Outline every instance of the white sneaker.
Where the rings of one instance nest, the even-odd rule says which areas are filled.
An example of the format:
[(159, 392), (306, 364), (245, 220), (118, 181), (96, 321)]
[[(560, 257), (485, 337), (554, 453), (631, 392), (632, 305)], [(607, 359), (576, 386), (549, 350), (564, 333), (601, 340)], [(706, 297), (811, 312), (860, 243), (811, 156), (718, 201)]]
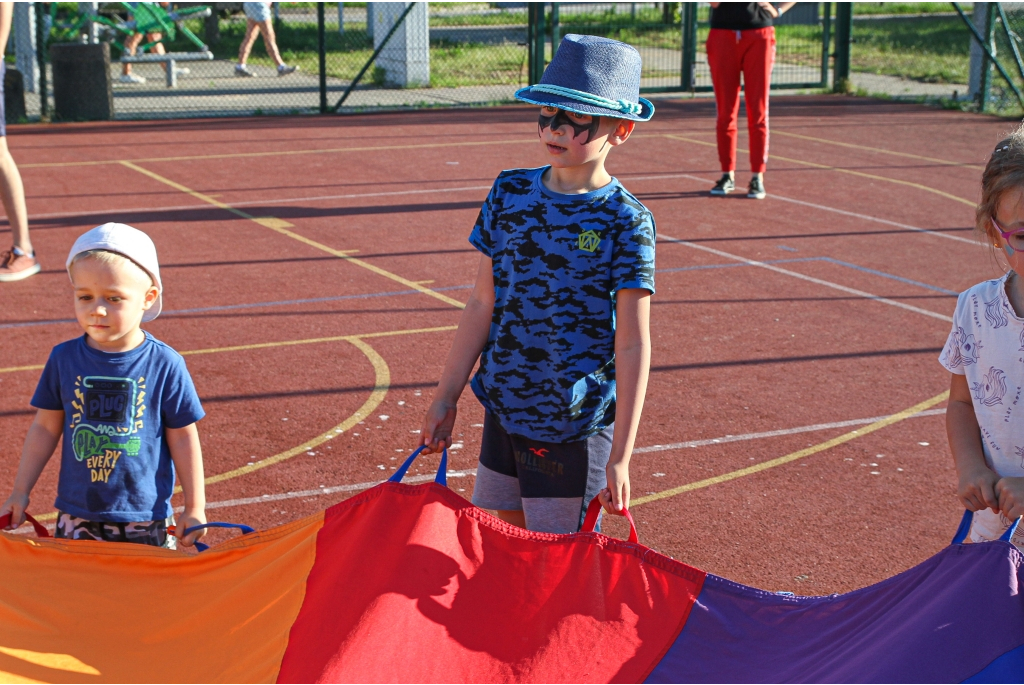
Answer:
[(293, 73), (299, 69), (297, 65), (290, 66), (282, 64), (278, 66), (277, 70), (278, 76), (284, 76)]
[(249, 69), (247, 65), (242, 65), (240, 64), (235, 66), (235, 75), (239, 77), (255, 77), (256, 73), (250, 69)]
[(182, 76), (190, 74), (190, 69), (187, 67), (175, 67), (175, 72), (176, 76)]
[(122, 74), (119, 80), (121, 83), (132, 84), (142, 84), (146, 82), (146, 78), (144, 77), (129, 73), (130, 74)]

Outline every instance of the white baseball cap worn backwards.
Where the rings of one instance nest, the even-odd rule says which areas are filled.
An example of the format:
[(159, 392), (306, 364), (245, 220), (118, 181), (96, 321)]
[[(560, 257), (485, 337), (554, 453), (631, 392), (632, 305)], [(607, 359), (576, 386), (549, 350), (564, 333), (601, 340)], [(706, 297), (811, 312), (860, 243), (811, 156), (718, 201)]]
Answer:
[(67, 258), (66, 267), (70, 275), (70, 267), (75, 257), (81, 253), (93, 250), (103, 250), (120, 254), (132, 261), (148, 273), (159, 293), (152, 307), (143, 314), (142, 321), (147, 322), (155, 319), (161, 314), (163, 290), (159, 272), (159, 264), (155, 246), (151, 238), (144, 232), (128, 225), (117, 223), (107, 223), (90, 230), (79, 237), (75, 242)]

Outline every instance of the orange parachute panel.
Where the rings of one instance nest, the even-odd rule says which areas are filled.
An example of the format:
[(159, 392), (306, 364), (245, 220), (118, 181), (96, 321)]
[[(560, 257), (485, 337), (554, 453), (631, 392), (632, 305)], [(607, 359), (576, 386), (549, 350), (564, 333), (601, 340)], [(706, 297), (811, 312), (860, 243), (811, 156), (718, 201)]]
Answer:
[(323, 513), (273, 529), (237, 538), (196, 556), (140, 545), (88, 541), (36, 540), (0, 532), (0, 682), (272, 682), (276, 680), (290, 631), (304, 599), (306, 579), (315, 559), (317, 534), (323, 524)]

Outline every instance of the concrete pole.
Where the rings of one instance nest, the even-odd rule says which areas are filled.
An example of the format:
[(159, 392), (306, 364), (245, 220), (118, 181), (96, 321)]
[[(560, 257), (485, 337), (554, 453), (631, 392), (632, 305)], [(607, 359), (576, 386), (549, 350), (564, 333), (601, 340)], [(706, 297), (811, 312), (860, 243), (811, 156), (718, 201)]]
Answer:
[(29, 2), (15, 2), (14, 7), (14, 12), (12, 25), (15, 43), (16, 68), (23, 76), (24, 88), (26, 92), (36, 93), (38, 89), (39, 73), (36, 46), (36, 20), (35, 3)]
[[(404, 87), (428, 86), (430, 82), (429, 25), (428, 2), (415, 2), (413, 8), (378, 56), (376, 62), (384, 69), (387, 83)], [(410, 3), (402, 2), (374, 3), (377, 16), (374, 25), (374, 46), (378, 46)]]

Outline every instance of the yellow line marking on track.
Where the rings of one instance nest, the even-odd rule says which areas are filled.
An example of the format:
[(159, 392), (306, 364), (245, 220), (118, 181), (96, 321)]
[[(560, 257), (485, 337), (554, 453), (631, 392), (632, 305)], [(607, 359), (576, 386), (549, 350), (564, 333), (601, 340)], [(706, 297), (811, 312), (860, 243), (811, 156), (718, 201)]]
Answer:
[[(214, 476), (207, 477), (204, 482), (208, 485), (225, 481), (247, 474), (287, 460), (312, 449), (334, 438), (348, 430), (370, 415), (381, 403), (387, 394), (390, 384), (390, 372), (386, 361), (368, 344), (357, 338), (347, 340), (364, 354), (372, 365), (375, 373), (374, 389), (360, 408), (343, 422), (310, 440), (283, 452), (260, 460), (248, 465)], [(179, 486), (174, 492), (181, 491)]]
[(771, 130), (771, 135), (780, 135), (837, 146), (868, 151), (936, 163), (946, 166), (956, 166), (976, 170), (984, 170), (983, 166), (957, 162), (908, 153), (896, 151), (875, 147), (837, 141), (809, 136), (785, 131), (781, 131), (776, 128)]
[(274, 217), (255, 217), (245, 212), (146, 169), (126, 160), (121, 160), (121, 164), (146, 176), (214, 206), (256, 223), (309, 246), (335, 256), (363, 268), (460, 309), (464, 309), (466, 305), (460, 301), (437, 292), (418, 283), (400, 276), (363, 260), (351, 256), (352, 250), (338, 250), (308, 238), (290, 230), (294, 225)]
[(4, 373), (26, 371), (40, 370), (44, 368), (44, 364), (40, 364), (36, 365), (32, 365), (13, 367), (0, 368), (0, 373)]
[(183, 356), (208, 354), (291, 346), (343, 341), (351, 341), (364, 339), (456, 330), (456, 325), (415, 329), (410, 329), (353, 335), (347, 335), (262, 343), (256, 343), (244, 345), (204, 349), (180, 352)]
[[(457, 330), (457, 325), (412, 329), (406, 329), (359, 334), (260, 343), (224, 347), (179, 351), (180, 355), (187, 356), (261, 349), (342, 341), (348, 341), (384, 337), (448, 331)], [(0, 368), (0, 373), (35, 370), (40, 370), (44, 368), (43, 364), (27, 366)]]
[[(975, 202), (928, 186), (908, 181), (837, 167), (830, 166), (782, 156), (772, 153), (771, 158), (820, 169), (838, 172), (865, 178), (911, 187), (941, 196), (972, 207), (976, 206)], [(717, 143), (709, 142), (667, 133), (664, 137), (710, 147), (717, 147)], [(737, 148), (741, 152), (749, 152), (749, 150)]]
[(93, 166), (113, 164), (122, 164), (126, 162), (145, 163), (155, 163), (267, 157), (362, 152), (469, 147), (531, 143), (537, 143), (537, 137), (527, 139), (479, 141), (379, 146), (326, 148), (254, 152), (221, 153), (217, 154), (185, 156), (138, 158), (130, 160), (116, 159), (70, 162), (55, 162), (19, 164), (19, 168), (39, 168), (85, 166)]
[(635, 499), (630, 504), (631, 508), (743, 477), (757, 473), (821, 452), (897, 423), (948, 399), (949, 391), (947, 390), (912, 407), (865, 426), (816, 445), (752, 466)]

